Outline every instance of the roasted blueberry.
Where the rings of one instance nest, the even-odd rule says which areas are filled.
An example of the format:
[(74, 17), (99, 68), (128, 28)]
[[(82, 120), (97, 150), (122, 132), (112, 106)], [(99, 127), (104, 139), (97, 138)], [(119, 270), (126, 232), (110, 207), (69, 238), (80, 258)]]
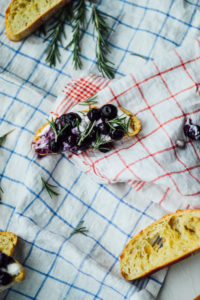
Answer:
[(59, 132), (58, 140), (61, 141), (66, 141), (67, 137), (71, 134), (71, 126), (70, 125), (68, 126), (64, 129), (64, 127), (62, 131), (62, 128), (60, 134)]
[(101, 144), (98, 148), (99, 151), (105, 153), (111, 150), (111, 144), (109, 143), (103, 143), (105, 144)]
[(71, 112), (70, 113), (64, 114), (59, 118), (63, 121), (64, 125), (65, 124), (69, 123), (71, 126), (73, 128), (77, 126), (77, 120), (80, 124), (81, 120), (81, 118), (77, 113)]
[(105, 122), (101, 122), (103, 123), (99, 123), (97, 126), (98, 129), (101, 134), (105, 134), (105, 135), (109, 133), (110, 129), (110, 126)]
[(89, 149), (92, 143), (92, 140), (90, 136), (88, 136), (80, 143), (78, 143), (79, 147), (80, 150), (83, 151), (88, 149), (88, 147)]
[(115, 118), (117, 115), (117, 107), (111, 104), (106, 104), (108, 105), (104, 105), (101, 109), (101, 117), (104, 119), (110, 120)]
[(110, 133), (109, 134), (110, 137), (114, 140), (121, 140), (123, 138), (124, 134), (124, 130), (119, 126), (114, 126), (114, 125), (112, 126), (116, 129), (111, 129)]
[(62, 143), (59, 141), (56, 142), (55, 139), (51, 140), (49, 143), (49, 147), (50, 151), (55, 152), (53, 153), (57, 153), (60, 152), (62, 147)]
[(185, 136), (186, 136), (194, 140), (196, 140), (200, 139), (200, 126), (198, 125), (193, 124), (193, 123), (191, 119), (189, 119), (186, 124), (185, 124), (183, 129), (184, 131)]
[(14, 261), (14, 259), (12, 257), (8, 256), (5, 254), (1, 252), (0, 253), (0, 267), (6, 268), (7, 265), (13, 263)]
[(88, 119), (92, 122), (100, 119), (101, 115), (101, 111), (98, 109), (92, 108), (87, 114)]
[(76, 146), (78, 141), (78, 136), (77, 135), (70, 133), (72, 134), (68, 135), (66, 142), (71, 146)]
[(12, 276), (9, 274), (5, 272), (1, 271), (0, 272), (0, 285), (7, 285), (11, 283), (12, 281)]

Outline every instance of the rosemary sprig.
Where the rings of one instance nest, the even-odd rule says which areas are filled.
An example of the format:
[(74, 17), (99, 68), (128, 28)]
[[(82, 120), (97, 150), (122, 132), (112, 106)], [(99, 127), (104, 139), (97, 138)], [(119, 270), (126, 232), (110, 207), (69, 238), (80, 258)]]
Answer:
[(71, 233), (71, 236), (75, 234), (78, 234), (79, 233), (84, 235), (87, 236), (87, 233), (88, 231), (85, 226), (82, 226), (84, 222), (85, 221), (81, 220), (76, 227)]
[(13, 129), (11, 130), (2, 136), (0, 138), (0, 147), (2, 144), (5, 140), (8, 135), (12, 133), (15, 129)]
[(108, 31), (112, 29), (106, 24), (105, 18), (96, 7), (94, 4), (92, 12), (92, 16), (95, 27), (97, 34), (96, 54), (97, 60), (97, 65), (99, 70), (102, 74), (107, 76), (109, 78), (113, 78), (114, 76), (115, 69), (111, 66), (112, 62), (106, 58), (106, 55), (111, 52), (110, 51), (108, 43), (106, 40), (108, 32)]
[(54, 188), (57, 188), (57, 186), (49, 184), (49, 183), (45, 181), (43, 177), (41, 175), (41, 178), (42, 184), (44, 188), (47, 192), (52, 199), (52, 197), (53, 195), (58, 196), (59, 194), (58, 192), (54, 191)]
[(131, 119), (131, 115), (130, 117), (124, 116), (122, 116), (124, 115), (120, 116), (108, 121), (107, 122), (110, 127), (110, 128), (114, 130), (116, 128), (112, 125), (114, 124), (117, 124), (118, 125), (123, 129), (127, 136), (129, 136), (129, 128)]
[(64, 29), (64, 22), (65, 20), (69, 20), (71, 16), (72, 8), (71, 3), (66, 6), (66, 7), (62, 12), (57, 19), (55, 19), (53, 23), (50, 27), (48, 31), (49, 33), (44, 41), (51, 39), (51, 41), (48, 46), (46, 50), (47, 54), (46, 62), (49, 63), (50, 67), (55, 66), (57, 61), (61, 62), (60, 61), (61, 56), (59, 48), (59, 42), (62, 46), (62, 39), (67, 37), (66, 36)]
[(85, 0), (79, 0), (75, 5), (73, 9), (73, 12), (72, 23), (74, 23), (74, 27), (72, 33), (73, 33), (72, 38), (72, 39), (68, 45), (67, 44), (67, 48), (73, 45), (73, 61), (75, 69), (81, 69), (82, 65), (82, 63), (80, 59), (80, 55), (81, 49), (80, 45), (81, 33), (81, 29), (84, 29), (86, 21), (86, 13), (87, 9), (86, 7)]
[(93, 95), (87, 99), (81, 102), (79, 105), (86, 106), (94, 105), (98, 103), (99, 102), (95, 100), (97, 97), (97, 95), (95, 94)]
[(58, 127), (58, 131), (56, 128), (56, 124), (53, 119), (53, 117), (51, 121), (49, 120), (47, 120), (50, 126), (51, 127), (55, 137), (55, 142), (57, 142), (58, 138), (65, 130), (69, 125), (70, 124), (66, 124), (63, 128), (61, 128), (61, 124), (59, 122)]
[(84, 141), (86, 137), (90, 135), (91, 132), (95, 125), (96, 121), (94, 121), (91, 126), (91, 123), (89, 123), (85, 130), (82, 132), (82, 135), (78, 143), (78, 146), (80, 146), (83, 141)]

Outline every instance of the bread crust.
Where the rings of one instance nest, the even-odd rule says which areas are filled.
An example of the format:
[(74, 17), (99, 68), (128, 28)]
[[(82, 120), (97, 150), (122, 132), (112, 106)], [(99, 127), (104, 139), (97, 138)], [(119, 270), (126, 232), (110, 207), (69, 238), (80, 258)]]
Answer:
[(16, 235), (15, 235), (11, 232), (0, 232), (0, 236), (4, 236), (9, 237), (12, 241), (12, 246), (10, 250), (10, 252), (6, 253), (5, 254), (9, 256), (11, 256), (17, 243), (18, 239)]
[(160, 265), (141, 275), (137, 277), (131, 278), (128, 277), (126, 273), (123, 272), (123, 267), (122, 260), (125, 254), (127, 247), (128, 249), (129, 244), (138, 239), (139, 236), (143, 235), (144, 232), (148, 231), (148, 229), (153, 227), (157, 224), (161, 223), (160, 222), (168, 217), (177, 215), (181, 212), (190, 211), (200, 211), (200, 209), (190, 209), (186, 210), (177, 210), (176, 213), (169, 213), (148, 226), (144, 229), (140, 231), (137, 235), (132, 238), (125, 247), (121, 255), (120, 256), (120, 268), (122, 276), (127, 280), (133, 280), (140, 279), (146, 276), (154, 273), (160, 270), (182, 260), (199, 251), (200, 250), (200, 246), (195, 249), (191, 251), (186, 252), (185, 254), (173, 260), (172, 260), (168, 263)]
[(9, 25), (8, 18), (8, 14), (9, 16), (10, 9), (14, 2), (16, 2), (19, 0), (12, 0), (12, 1), (8, 7), (5, 14), (5, 22), (6, 34), (8, 38), (12, 41), (16, 42), (21, 40), (28, 36), (32, 33), (38, 28), (45, 22), (60, 9), (72, 0), (60, 0), (59, 2), (49, 9), (43, 14), (32, 22), (26, 29), (22, 31), (17, 34), (14, 34), (11, 29)]

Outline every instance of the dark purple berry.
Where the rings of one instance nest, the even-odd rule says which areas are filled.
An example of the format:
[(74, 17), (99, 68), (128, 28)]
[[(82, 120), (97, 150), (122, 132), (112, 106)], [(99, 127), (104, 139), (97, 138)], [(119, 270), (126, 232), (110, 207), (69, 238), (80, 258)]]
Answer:
[(200, 126), (198, 125), (193, 124), (192, 120), (190, 119), (189, 120), (189, 121), (185, 124), (183, 129), (184, 131), (185, 136), (189, 137), (191, 139), (196, 140), (200, 139)]
[(14, 261), (14, 259), (12, 257), (8, 256), (5, 254), (1, 252), (0, 253), (0, 269), (1, 267), (6, 268), (7, 265), (13, 263)]
[(90, 141), (96, 141), (97, 135), (99, 132), (98, 128), (95, 126), (92, 130), (88, 137), (90, 137), (88, 138), (92, 140)]
[(105, 144), (101, 144), (98, 148), (99, 151), (105, 153), (111, 150), (111, 144), (109, 143), (103, 143)]
[(49, 147), (50, 151), (55, 152), (53, 153), (57, 153), (61, 151), (62, 146), (61, 142), (57, 141), (56, 143), (55, 139), (51, 140), (49, 143)]
[(101, 111), (98, 109), (92, 108), (94, 109), (89, 110), (89, 112), (87, 114), (88, 119), (92, 122), (100, 119), (101, 115)]
[(89, 136), (87, 137), (80, 143), (79, 148), (81, 151), (84, 151), (88, 149), (89, 148), (90, 148), (92, 141), (92, 140)]
[(66, 141), (69, 145), (73, 147), (74, 146), (76, 146), (78, 141), (78, 136), (74, 134), (70, 134), (70, 136), (69, 134), (66, 140)]
[(68, 123), (70, 124), (72, 128), (76, 127), (77, 126), (77, 122), (81, 123), (79, 122), (81, 122), (81, 118), (77, 113), (72, 112), (65, 114), (64, 114), (59, 118), (63, 121), (64, 125)]
[(105, 135), (109, 133), (110, 129), (110, 126), (105, 122), (101, 122), (103, 123), (99, 123), (97, 126), (98, 129), (101, 134), (105, 134)]
[(104, 119), (110, 120), (115, 118), (117, 115), (117, 107), (111, 104), (106, 104), (108, 105), (104, 105), (101, 109), (101, 117)]
[(62, 129), (60, 133), (59, 132), (58, 140), (62, 142), (65, 141), (66, 141), (67, 137), (71, 134), (71, 126), (66, 127), (63, 131)]
[(7, 285), (11, 283), (12, 281), (12, 276), (9, 274), (5, 272), (1, 271), (0, 272), (0, 285)]
[(110, 137), (114, 140), (121, 140), (123, 138), (124, 134), (124, 130), (119, 126), (114, 126), (114, 125), (112, 126), (116, 128), (115, 129), (111, 129), (110, 133), (109, 134)]

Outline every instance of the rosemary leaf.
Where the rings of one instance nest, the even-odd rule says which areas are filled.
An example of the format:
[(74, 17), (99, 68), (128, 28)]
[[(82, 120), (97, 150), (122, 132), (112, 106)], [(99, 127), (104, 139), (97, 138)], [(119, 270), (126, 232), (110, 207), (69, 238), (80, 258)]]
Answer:
[(136, 53), (129, 53), (133, 56), (136, 56), (144, 59), (148, 61), (149, 59), (149, 58), (140, 54)]
[(107, 76), (109, 78), (113, 78), (114, 76), (115, 69), (111, 66), (112, 62), (107, 59), (106, 56), (110, 51), (106, 38), (109, 30), (110, 29), (105, 20), (105, 16), (102, 15), (95, 5), (93, 6), (92, 15), (94, 24), (97, 34), (96, 51), (97, 65), (99, 70), (102, 74)]
[(82, 134), (82, 135), (78, 143), (78, 146), (80, 146), (83, 141), (84, 141), (87, 136), (89, 136), (89, 135), (91, 132), (95, 125), (96, 121), (94, 121), (91, 126), (90, 122), (87, 127)]
[(58, 192), (54, 191), (54, 188), (57, 188), (57, 186), (49, 184), (49, 183), (45, 181), (43, 177), (41, 175), (41, 178), (42, 184), (44, 188), (47, 192), (52, 199), (52, 197), (53, 195), (58, 196), (59, 194)]
[(11, 130), (2, 136), (0, 138), (0, 147), (2, 144), (5, 140), (8, 135), (12, 133), (15, 129), (13, 129)]
[(72, 5), (73, 4), (69, 3), (60, 14), (58, 18), (54, 20), (53, 24), (50, 27), (48, 31), (48, 35), (44, 41), (48, 40), (46, 39), (51, 39), (51, 41), (48, 46), (46, 50), (47, 54), (46, 61), (50, 66), (51, 67), (56, 65), (57, 61), (61, 62), (60, 61), (61, 53), (60, 55), (59, 44), (63, 45), (62, 44), (62, 38), (66, 38), (65, 32), (64, 29), (64, 22), (65, 20), (69, 20), (71, 17), (72, 9)]
[(81, 220), (76, 227), (71, 233), (71, 236), (75, 234), (78, 234), (79, 233), (84, 235), (87, 236), (88, 229), (87, 231), (86, 227), (82, 226), (84, 222), (85, 221)]
[(51, 121), (49, 120), (47, 120), (53, 132), (55, 137), (55, 141), (57, 141), (58, 137), (58, 135), (55, 123), (53, 119), (53, 117)]
[(110, 128), (114, 130), (116, 128), (112, 125), (114, 124), (117, 124), (119, 126), (123, 129), (127, 136), (129, 136), (129, 128), (131, 120), (131, 116), (127, 117), (122, 115), (123, 116), (120, 116), (108, 121), (107, 122), (110, 127)]
[(0, 201), (1, 199), (1, 194), (4, 193), (4, 192), (1, 186), (0, 187)]
[(83, 29), (85, 28), (86, 18), (86, 13), (87, 9), (86, 7), (85, 0), (79, 0), (75, 5), (73, 9), (73, 10), (72, 24), (74, 24), (74, 27), (72, 31), (73, 35), (72, 34), (72, 39), (68, 45), (67, 44), (67, 48), (71, 46), (73, 46), (73, 61), (75, 69), (81, 69), (82, 65), (82, 63), (80, 59), (80, 55), (81, 49), (80, 45), (81, 33), (81, 29)]
[(51, 121), (47, 119), (48, 122), (50, 126), (51, 127), (55, 137), (55, 142), (57, 142), (58, 138), (66, 129), (69, 126), (68, 122), (62, 129), (61, 123), (58, 123), (58, 129), (56, 129), (57, 125), (55, 122), (54, 122), (53, 117)]
[[(111, 139), (107, 141), (106, 141), (102, 139), (100, 134), (97, 132), (96, 139), (96, 141), (94, 145), (93, 146), (94, 149), (98, 149), (100, 145), (107, 144), (107, 143), (111, 143), (113, 141)], [(109, 148), (103, 148), (102, 149), (106, 150)]]
[(95, 93), (94, 95), (93, 95), (87, 99), (81, 102), (79, 105), (86, 106), (94, 105), (98, 103), (99, 102), (95, 100), (97, 96)]

